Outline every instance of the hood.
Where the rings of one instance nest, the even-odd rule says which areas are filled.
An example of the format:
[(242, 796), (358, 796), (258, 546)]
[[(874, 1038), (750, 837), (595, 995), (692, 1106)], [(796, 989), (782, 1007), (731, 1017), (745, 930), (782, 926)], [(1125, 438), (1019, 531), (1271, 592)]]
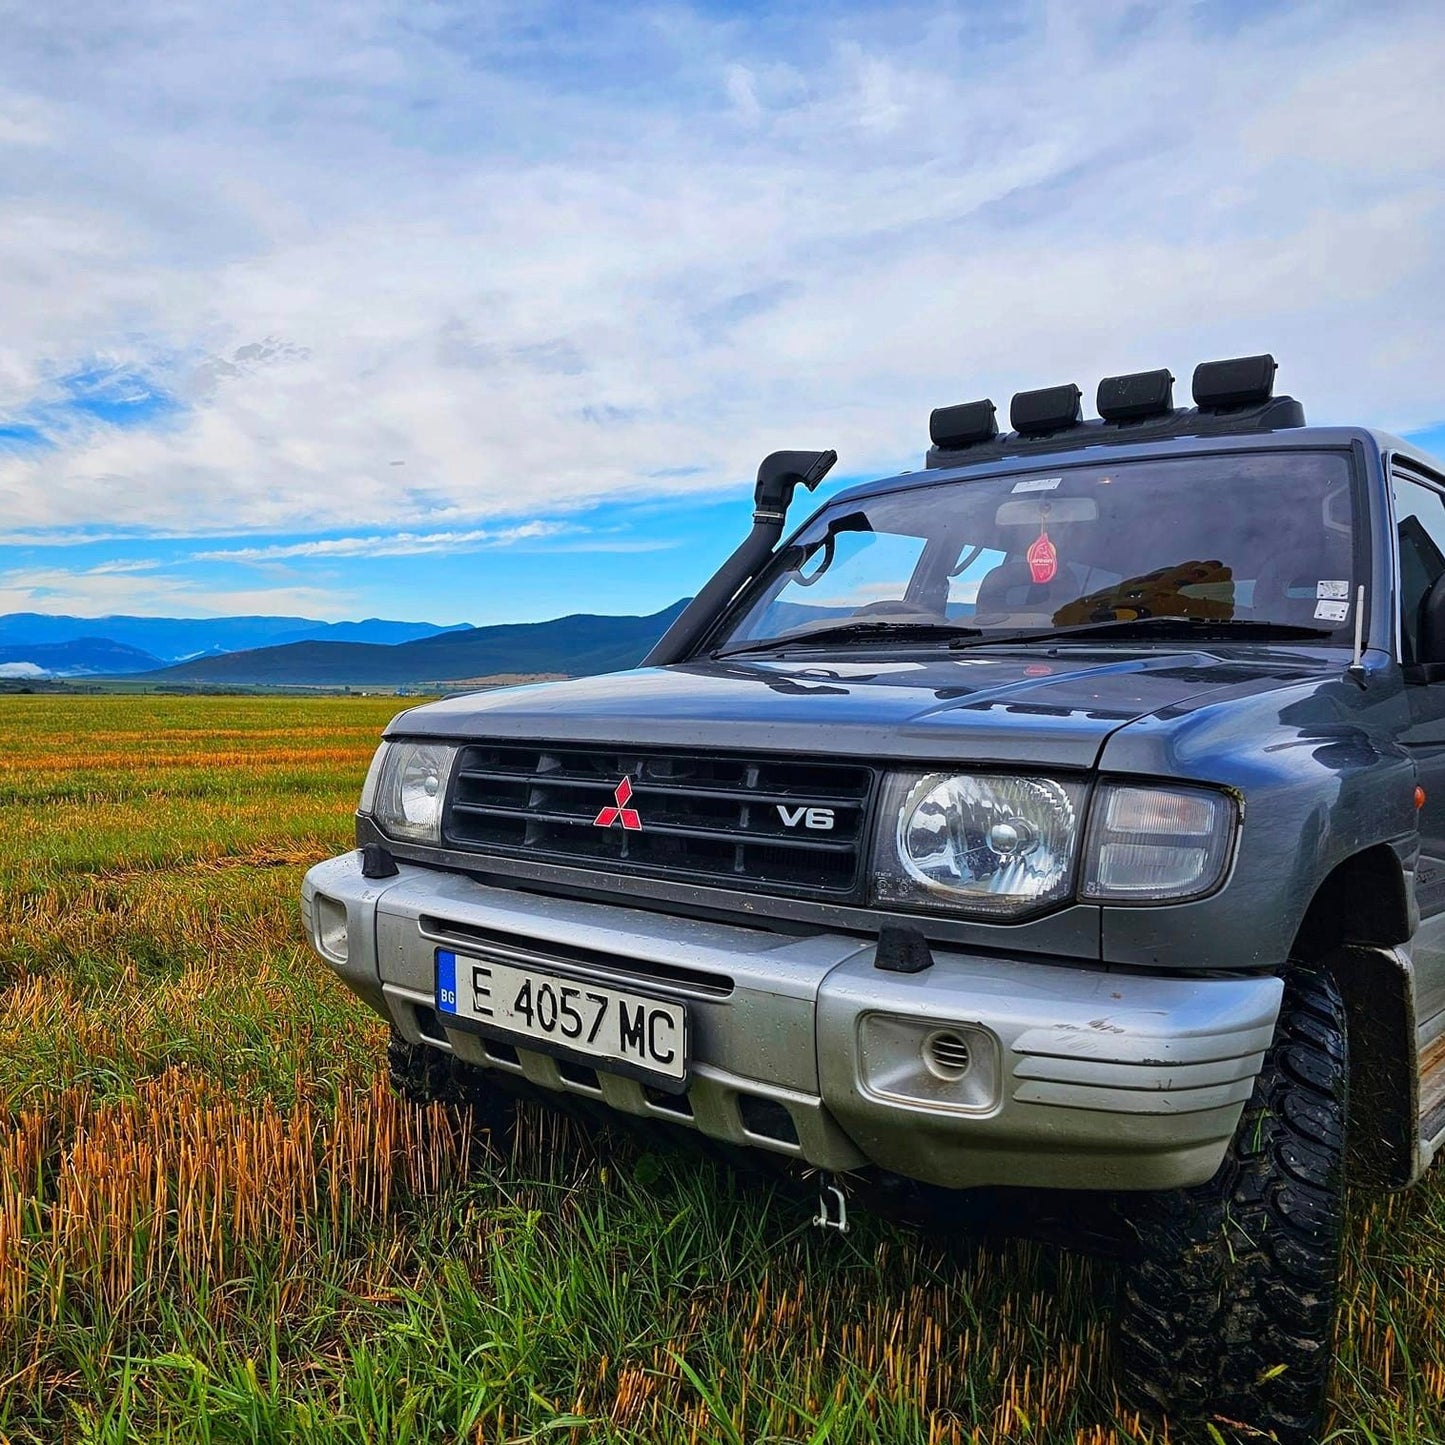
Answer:
[(1033, 653), (932, 655), (918, 660), (783, 661), (771, 658), (698, 662), (463, 695), (410, 710), (393, 721), (387, 735), (500, 739), (835, 755), (1092, 768), (1108, 736), (1137, 718), (1233, 694), (1248, 694), (1339, 670), (1336, 661), (1284, 651), (1225, 659), (1214, 653), (1157, 651), (1124, 655), (1114, 649), (1063, 658)]

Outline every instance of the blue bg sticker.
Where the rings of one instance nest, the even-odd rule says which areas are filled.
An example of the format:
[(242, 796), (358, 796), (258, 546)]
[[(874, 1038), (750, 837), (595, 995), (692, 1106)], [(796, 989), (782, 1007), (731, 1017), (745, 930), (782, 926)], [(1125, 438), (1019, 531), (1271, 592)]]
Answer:
[(439, 1009), (453, 1014), (457, 1012), (456, 968), (457, 960), (454, 952), (439, 949), (436, 954), (437, 972), (437, 999)]

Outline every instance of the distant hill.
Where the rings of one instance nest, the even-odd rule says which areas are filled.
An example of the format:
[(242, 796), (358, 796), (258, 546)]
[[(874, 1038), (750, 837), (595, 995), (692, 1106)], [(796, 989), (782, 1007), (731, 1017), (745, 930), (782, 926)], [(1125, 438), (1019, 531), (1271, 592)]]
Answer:
[(332, 623), (292, 616), (245, 616), (197, 619), (120, 616), (85, 618), (28, 613), (0, 614), (0, 648), (33, 652), (36, 646), (65, 644), (98, 639), (147, 653), (155, 660), (149, 666), (177, 662), (205, 654), (224, 653), (311, 640), (397, 645), (451, 630), (434, 624), (370, 619), (364, 621)]
[(277, 646), (304, 641), (349, 642), (382, 645), (395, 645), (418, 640), (443, 633), (469, 630), (469, 624), (455, 624), (444, 627), (426, 623), (416, 623), (378, 619), (367, 619), (362, 621), (310, 625), (306, 628), (271, 639), (270, 645)]
[(450, 631), (395, 645), (329, 641), (305, 641), (196, 659), (147, 674), (146, 682), (210, 685), (350, 685), (399, 686), (484, 678), (504, 674), (544, 674), (585, 675), (633, 667), (682, 610), (683, 600), (660, 612), (646, 617), (576, 614), (540, 623), (511, 624)]
[(119, 676), (147, 672), (162, 665), (162, 659), (150, 653), (103, 638), (88, 637), (65, 642), (34, 645), (0, 645), (0, 676), (31, 677)]

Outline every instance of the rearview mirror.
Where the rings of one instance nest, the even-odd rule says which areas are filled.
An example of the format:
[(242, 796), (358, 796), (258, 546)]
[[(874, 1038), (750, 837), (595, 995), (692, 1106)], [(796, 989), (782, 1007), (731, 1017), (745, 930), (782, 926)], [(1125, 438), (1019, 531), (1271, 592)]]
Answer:
[(1002, 502), (995, 513), (995, 526), (1019, 525), (1046, 526), (1053, 523), (1092, 522), (1098, 518), (1098, 508), (1094, 498), (1022, 498)]

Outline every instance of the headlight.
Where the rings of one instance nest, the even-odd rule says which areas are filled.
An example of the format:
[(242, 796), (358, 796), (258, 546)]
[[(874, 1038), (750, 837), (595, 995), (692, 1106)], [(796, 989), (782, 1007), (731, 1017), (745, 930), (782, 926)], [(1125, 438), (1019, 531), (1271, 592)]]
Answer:
[(418, 742), (384, 743), (372, 767), (362, 799), (362, 811), (369, 811), (382, 830), (393, 838), (423, 842), (439, 842), (441, 815), (456, 749), (447, 745)]
[(874, 869), (874, 898), (880, 904), (920, 905), (972, 913), (1015, 914), (1063, 901), (1072, 892), (1079, 816), (1085, 790), (1082, 784), (1045, 778), (978, 774), (932, 774), (922, 777), (903, 775), (893, 777), (883, 803), (885, 821), (896, 816), (896, 827), (881, 827)]
[(382, 770), (392, 746), (383, 741), (377, 748), (371, 761), (363, 786), (359, 807), (360, 812), (366, 814), (374, 814), (376, 801)]
[(1237, 817), (1233, 801), (1225, 795), (1200, 789), (1148, 787), (1108, 784), (1101, 786), (1093, 803), (1081, 894), (1085, 899), (1137, 903), (1174, 902), (1212, 892), (1222, 880), (1233, 851)]

